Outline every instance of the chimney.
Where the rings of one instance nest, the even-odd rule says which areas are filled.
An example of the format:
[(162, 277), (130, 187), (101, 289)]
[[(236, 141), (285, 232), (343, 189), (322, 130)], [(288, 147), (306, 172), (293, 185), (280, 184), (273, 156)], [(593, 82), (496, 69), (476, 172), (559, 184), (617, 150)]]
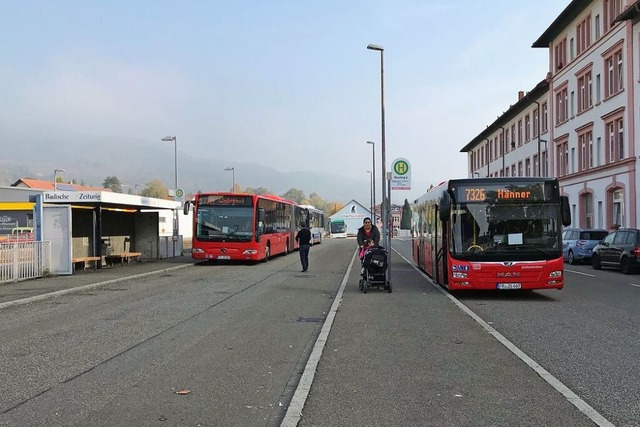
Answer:
[(524, 91), (519, 91), (518, 94), (518, 101), (522, 99), (525, 95)]

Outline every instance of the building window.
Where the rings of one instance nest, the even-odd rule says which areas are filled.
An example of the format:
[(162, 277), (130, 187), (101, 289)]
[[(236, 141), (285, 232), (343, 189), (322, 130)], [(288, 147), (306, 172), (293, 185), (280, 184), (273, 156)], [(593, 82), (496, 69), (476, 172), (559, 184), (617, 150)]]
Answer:
[(568, 120), (568, 86), (566, 83), (558, 89), (555, 94), (556, 110), (556, 126), (560, 125)]
[(594, 212), (593, 197), (592, 193), (586, 193), (581, 197), (583, 206), (582, 207), (583, 211), (585, 215), (584, 221), (584, 227), (589, 228), (594, 228)]
[(617, 111), (615, 114), (605, 118), (605, 163), (612, 163), (624, 159), (626, 155), (624, 131), (623, 117), (623, 111)]
[(566, 56), (566, 46), (567, 42), (565, 37), (564, 39), (560, 40), (554, 48), (554, 56), (556, 68), (558, 70), (562, 69), (567, 63)]
[(520, 119), (517, 124), (518, 126), (517, 130), (518, 136), (517, 134), (518, 142), (518, 146), (522, 146), (523, 144), (523, 124), (522, 119)]
[(621, 42), (603, 54), (605, 73), (605, 99), (610, 97), (622, 91), (624, 87), (623, 74), (622, 40)]
[(592, 106), (593, 87), (591, 66), (580, 75), (578, 75), (578, 81), (577, 79), (578, 87), (578, 114), (580, 114), (586, 110), (590, 109)]
[(521, 161), (519, 161), (517, 166), (518, 168), (518, 176), (522, 177), (523, 175), (524, 177), (523, 162)]
[(609, 30), (613, 26), (613, 22), (617, 16), (621, 13), (622, 9), (622, 0), (604, 0), (604, 4), (605, 32)]
[(587, 49), (591, 44), (591, 15), (587, 15), (577, 26), (577, 54), (579, 55)]
[(532, 112), (533, 122), (533, 130), (532, 128), (533, 137), (536, 138), (538, 137), (539, 119), (539, 111), (540, 110), (536, 109)]
[(524, 123), (525, 129), (524, 127), (525, 142), (529, 142), (531, 138), (530, 125), (531, 125), (530, 120), (530, 116), (528, 115), (526, 115), (524, 121), (525, 119)]
[(539, 167), (540, 169), (539, 162), (539, 158), (537, 154), (534, 154), (533, 159), (533, 176), (539, 176), (540, 174), (538, 173)]
[(589, 169), (594, 166), (593, 152), (593, 126), (589, 126), (588, 128), (581, 130), (578, 134), (578, 144), (579, 152), (578, 150), (579, 171), (584, 171)]
[(597, 15), (595, 17), (595, 38), (597, 41), (600, 37), (600, 17), (601, 16)]
[(525, 160), (525, 176), (530, 177), (531, 175), (531, 160), (532, 159), (528, 158), (526, 159)]
[(545, 134), (548, 130), (548, 109), (547, 102), (544, 102), (541, 107), (542, 109), (542, 114), (541, 121), (542, 119), (541, 126), (541, 132)]
[(624, 198), (623, 191), (620, 189), (613, 191), (612, 214), (612, 227), (616, 228), (625, 226), (624, 215)]
[(557, 153), (556, 151), (556, 156), (558, 160), (557, 167), (557, 176), (561, 177), (562, 176), (568, 175), (569, 171), (568, 166), (569, 168), (569, 161), (568, 140), (563, 140), (563, 142), (557, 144), (556, 147)]

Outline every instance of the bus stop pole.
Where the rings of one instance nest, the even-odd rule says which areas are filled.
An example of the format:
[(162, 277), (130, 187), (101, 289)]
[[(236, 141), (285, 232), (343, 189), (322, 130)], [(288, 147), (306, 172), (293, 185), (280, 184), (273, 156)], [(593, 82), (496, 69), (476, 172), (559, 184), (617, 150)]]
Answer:
[(387, 259), (387, 281), (389, 285), (391, 282), (391, 235), (393, 228), (392, 224), (391, 207), (391, 172), (386, 172), (387, 176), (387, 187), (388, 203), (386, 204), (387, 214), (386, 216), (387, 220), (386, 228), (387, 232), (387, 236), (385, 236), (385, 244), (388, 252)]

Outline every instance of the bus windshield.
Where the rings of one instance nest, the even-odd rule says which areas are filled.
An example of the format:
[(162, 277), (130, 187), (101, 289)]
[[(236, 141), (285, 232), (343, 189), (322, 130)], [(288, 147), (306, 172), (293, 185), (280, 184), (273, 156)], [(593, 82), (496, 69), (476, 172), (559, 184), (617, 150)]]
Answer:
[(224, 206), (213, 206), (202, 205), (198, 207), (196, 222), (196, 239), (203, 241), (217, 242), (224, 241), (240, 241), (245, 242), (250, 241), (253, 235), (253, 207)]
[(478, 203), (458, 204), (452, 212), (450, 224), (453, 230), (450, 246), (451, 255), (458, 259), (480, 261), (505, 260), (536, 260), (557, 258), (561, 250), (561, 229), (558, 203), (542, 202), (538, 203)]
[(347, 232), (346, 231), (346, 224), (342, 221), (332, 221), (330, 224), (330, 230), (332, 234), (343, 233)]

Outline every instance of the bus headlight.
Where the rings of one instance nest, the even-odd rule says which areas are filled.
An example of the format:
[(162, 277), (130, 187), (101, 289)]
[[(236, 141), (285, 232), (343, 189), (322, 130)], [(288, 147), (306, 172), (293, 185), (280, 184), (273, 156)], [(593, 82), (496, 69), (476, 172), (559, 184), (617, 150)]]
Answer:
[(243, 252), (243, 255), (256, 255), (258, 251), (253, 249), (248, 249)]
[(453, 278), (457, 278), (459, 279), (463, 278), (467, 278), (467, 273), (461, 272), (453, 272), (452, 275)]
[(562, 275), (562, 270), (557, 270), (549, 273), (549, 277), (561, 277)]
[(199, 253), (204, 253), (204, 250), (200, 248), (192, 248), (192, 253), (196, 253), (201, 254)]

